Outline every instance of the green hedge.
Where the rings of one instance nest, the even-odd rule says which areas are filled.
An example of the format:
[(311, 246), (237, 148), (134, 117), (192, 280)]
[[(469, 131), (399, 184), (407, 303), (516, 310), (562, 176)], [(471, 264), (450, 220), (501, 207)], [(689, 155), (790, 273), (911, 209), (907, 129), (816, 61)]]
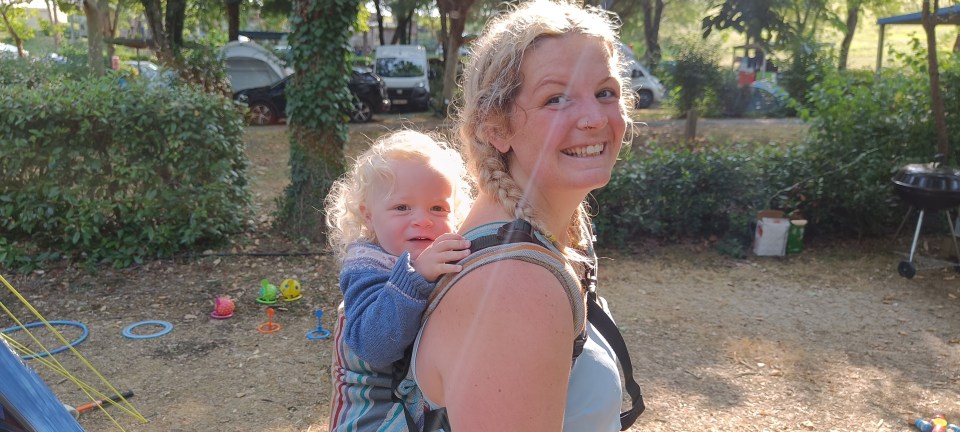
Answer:
[[(909, 208), (894, 195), (890, 178), (904, 164), (931, 162), (936, 151), (936, 138), (931, 111), (929, 83), (920, 60), (906, 62), (911, 67), (886, 73), (875, 83), (871, 75), (862, 73), (829, 73), (807, 93), (808, 104), (800, 110), (811, 129), (807, 139), (782, 147), (756, 143), (742, 143), (695, 150), (657, 149), (654, 142), (619, 162), (609, 185), (595, 193), (598, 237), (607, 245), (623, 245), (645, 235), (670, 241), (683, 238), (718, 238), (721, 251), (742, 256), (752, 240), (751, 224), (757, 211), (764, 209), (780, 209), (788, 213), (797, 212), (809, 221), (805, 235), (813, 237), (826, 233), (834, 237), (878, 236), (893, 233)], [(942, 58), (941, 72), (953, 166), (960, 165), (960, 57), (955, 55)], [(918, 59), (924, 53), (916, 52), (908, 58)]]
[(250, 200), (245, 174), (248, 164), (243, 151), (243, 119), (231, 100), (184, 85), (166, 86), (109, 76), (101, 79), (65, 80), (55, 83), (32, 78), (17, 85), (0, 86), (0, 215), (0, 266), (29, 270), (52, 258), (66, 257), (88, 263), (108, 262), (120, 267), (152, 257), (165, 257), (183, 250), (210, 246), (243, 229)]

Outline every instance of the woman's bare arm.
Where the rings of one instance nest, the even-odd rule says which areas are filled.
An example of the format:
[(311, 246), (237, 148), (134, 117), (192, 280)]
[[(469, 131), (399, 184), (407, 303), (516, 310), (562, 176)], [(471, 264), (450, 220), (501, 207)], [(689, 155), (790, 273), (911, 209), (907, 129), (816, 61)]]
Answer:
[(562, 427), (574, 335), (572, 312), (565, 291), (554, 275), (538, 265), (509, 260), (487, 265), (468, 274), (451, 288), (431, 316), (424, 331), (418, 354), (417, 373), (427, 397), (447, 408), (453, 429), (458, 432), (481, 431), (560, 431)]

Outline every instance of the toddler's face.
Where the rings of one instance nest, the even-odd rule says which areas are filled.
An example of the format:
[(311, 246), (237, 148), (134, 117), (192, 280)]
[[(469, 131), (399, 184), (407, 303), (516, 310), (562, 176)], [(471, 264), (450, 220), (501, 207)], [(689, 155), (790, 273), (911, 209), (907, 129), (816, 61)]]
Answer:
[(408, 250), (412, 259), (417, 259), (422, 251), (432, 244), (435, 239), (442, 234), (455, 231), (455, 225), (452, 214), (454, 189), (449, 179), (422, 161), (404, 160), (394, 160), (389, 163), (395, 178), (393, 184), (384, 181), (371, 186), (366, 202), (361, 208), (368, 225), (375, 233), (378, 244), (391, 255), (399, 255)]

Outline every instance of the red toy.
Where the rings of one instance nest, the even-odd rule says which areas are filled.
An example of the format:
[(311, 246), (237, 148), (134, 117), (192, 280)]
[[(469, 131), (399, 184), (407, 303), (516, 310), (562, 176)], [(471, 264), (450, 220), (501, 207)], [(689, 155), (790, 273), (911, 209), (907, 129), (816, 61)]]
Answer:
[(214, 302), (214, 310), (210, 314), (211, 317), (215, 319), (226, 319), (233, 316), (235, 308), (235, 303), (229, 297), (223, 296), (218, 296)]

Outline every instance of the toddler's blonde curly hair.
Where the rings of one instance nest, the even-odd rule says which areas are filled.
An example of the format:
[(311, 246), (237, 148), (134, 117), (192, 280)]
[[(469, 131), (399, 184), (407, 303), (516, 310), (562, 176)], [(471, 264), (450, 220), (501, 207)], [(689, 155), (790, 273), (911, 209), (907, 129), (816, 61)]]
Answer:
[(451, 213), (456, 227), (461, 224), (473, 202), (473, 190), (471, 181), (460, 153), (446, 143), (427, 134), (411, 130), (400, 130), (380, 137), (356, 159), (348, 171), (335, 182), (325, 200), (325, 218), (328, 229), (327, 234), (328, 243), (337, 257), (342, 260), (349, 245), (360, 240), (377, 243), (376, 233), (366, 223), (361, 210), (372, 184), (392, 183), (394, 174), (390, 170), (389, 161), (406, 160), (422, 161), (426, 167), (431, 167), (448, 179), (453, 189)]

